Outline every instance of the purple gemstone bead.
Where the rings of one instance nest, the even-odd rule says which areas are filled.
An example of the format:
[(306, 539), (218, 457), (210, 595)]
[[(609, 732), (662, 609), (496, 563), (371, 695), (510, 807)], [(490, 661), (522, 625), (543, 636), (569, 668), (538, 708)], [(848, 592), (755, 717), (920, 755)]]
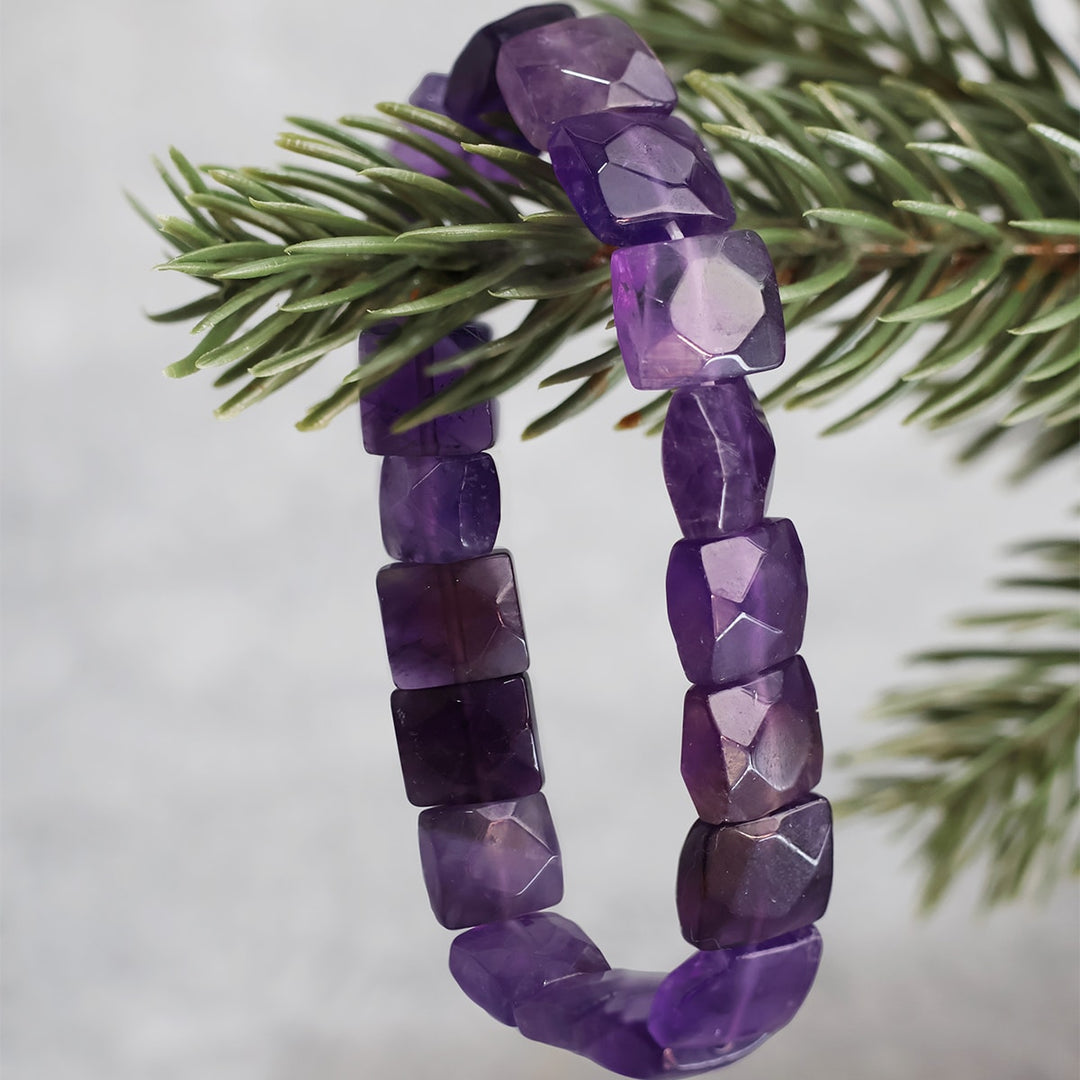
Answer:
[(667, 572), (668, 616), (686, 678), (695, 683), (721, 685), (748, 678), (793, 656), (801, 646), (807, 602), (807, 588), (803, 552), (795, 528), (788, 519), (767, 519), (760, 526), (738, 535), (715, 540), (679, 540), (672, 549)]
[[(424, 369), (429, 365), (489, 340), (491, 331), (481, 323), (461, 328), (409, 361), (385, 381), (370, 390), (360, 403), (364, 447), (371, 454), (403, 456), (455, 456), (475, 454), (491, 447), (496, 439), (494, 402), (485, 402), (428, 422), (401, 433), (390, 430), (398, 419), (460, 378), (460, 371), (428, 376)], [(386, 323), (363, 332), (359, 339), (360, 363), (373, 358), (384, 344), (397, 332), (398, 323)]]
[(642, 111), (608, 111), (567, 118), (557, 125), (548, 147), (555, 174), (583, 221), (601, 241), (617, 247), (668, 240), (673, 236), (723, 232), (735, 222), (735, 213), (728, 190), (700, 139), (688, 125), (668, 114)]
[(648, 1025), (652, 1036), (663, 1045), (683, 1050), (713, 1047), (727, 1043), (740, 1043), (771, 1036), (792, 1020), (807, 997), (815, 979), (822, 952), (821, 937), (816, 928), (810, 927), (754, 945), (696, 953), (663, 980), (651, 1004)]
[(387, 651), (394, 683), (400, 688), (413, 689), (476, 681), (521, 673), (528, 668), (528, 655), (510, 555), (503, 550), (488, 555), (452, 564), (391, 564), (379, 570), (376, 583), (382, 614)]
[(769, 816), (741, 824), (714, 825), (699, 821), (692, 827), (682, 848), (677, 875), (677, 905), (684, 938), (699, 949), (715, 949), (761, 941), (810, 925), (825, 913), (832, 881), (832, 818), (828, 800), (815, 796)]
[(775, 456), (775, 445), (760, 404), (744, 379), (731, 379), (723, 382), (677, 389), (669, 404), (662, 437), (662, 459), (666, 485), (683, 534), (689, 538), (706, 539), (744, 531), (758, 525), (764, 516)]
[(443, 806), (422, 811), (419, 817), (419, 839), (422, 870), (433, 912), (440, 924), (450, 929), (461, 929), (527, 914), (559, 903), (564, 891), (558, 842), (545, 798), (539, 793), (515, 800), (460, 806)]
[(526, 138), (539, 150), (545, 150), (556, 123), (569, 117), (615, 109), (650, 109), (670, 113), (677, 101), (676, 91), (660, 62), (645, 43), (625, 22), (615, 16), (601, 15), (585, 18), (563, 20), (523, 33), (506, 42), (499, 53), (496, 69), (498, 84), (507, 107)]
[(683, 777), (701, 819), (709, 823), (740, 822), (762, 817), (807, 796), (821, 778), (823, 753), (816, 694), (803, 658), (795, 657), (749, 681), (724, 688), (692, 686), (685, 697), (681, 768)]
[(521, 34), (551, 23), (574, 18), (576, 13), (571, 6), (563, 4), (543, 4), (524, 8), (484, 26), (473, 35), (453, 65), (446, 88), (446, 112), (459, 122), (498, 143), (524, 150), (532, 149), (511, 118), (496, 78), (496, 63), (501, 48), (506, 41)]
[(525, 915), (510, 921), (493, 923), (468, 930), (455, 939), (450, 950), (449, 963), (451, 974), (468, 997), (499, 1021), (512, 1026), (514, 1022), (514, 1008), (552, 981), (583, 973), (607, 971), (610, 966), (596, 946), (576, 924), (554, 913), (545, 912)]
[(613, 302), (617, 336), (631, 384), (640, 389), (662, 389), (735, 377), (780, 366), (785, 354), (784, 321), (775, 274), (763, 241), (752, 231), (734, 231), (717, 235), (696, 236), (618, 249), (611, 258)]
[(380, 486), (380, 512), (383, 542), (388, 554), (401, 561), (435, 563), (453, 562), (488, 553), (493, 549), (500, 520), (500, 488), (494, 463), (489, 455), (483, 453), (466, 457), (386, 457), (383, 461)]
[(550, 983), (515, 1008), (513, 1016), (523, 1036), (577, 1053), (618, 1074), (643, 1080), (670, 1075), (691, 1076), (732, 1063), (750, 1052), (760, 1040), (747, 1044), (727, 1045), (704, 1050), (674, 1051), (654, 1039), (648, 1028), (650, 1008), (658, 988), (666, 978), (664, 974), (615, 969), (607, 972), (580, 975)]
[(522, 675), (418, 690), (395, 690), (391, 696), (391, 707), (406, 792), (409, 802), (418, 806), (491, 802), (538, 793), (544, 780), (528, 679)]

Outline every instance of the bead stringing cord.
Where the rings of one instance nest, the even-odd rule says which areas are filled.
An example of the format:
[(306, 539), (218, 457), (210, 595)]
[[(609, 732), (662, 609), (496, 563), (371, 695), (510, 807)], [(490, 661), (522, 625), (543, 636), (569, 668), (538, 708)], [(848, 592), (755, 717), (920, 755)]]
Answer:
[[(384, 545), (396, 562), (379, 570), (377, 585), (395, 690), (390, 701), (407, 796), (418, 807), (422, 872), (437, 921), (462, 932), (450, 945), (450, 972), (468, 996), (502, 1023), (629, 1077), (693, 1076), (740, 1060), (792, 1019), (811, 989), (822, 953), (815, 922), (826, 909), (832, 876), (832, 826), (829, 802), (811, 791), (821, 776), (822, 750), (815, 690), (800, 650), (807, 596), (802, 547), (791, 521), (764, 517), (775, 452), (763, 411), (743, 375), (778, 366), (784, 359), (784, 328), (775, 274), (761, 238), (736, 229), (728, 190), (695, 132), (671, 115), (677, 93), (657, 59), (630, 27), (611, 15), (580, 18), (565, 4), (526, 7), (477, 31), (447, 76), (427, 74), (410, 100), (504, 144), (549, 152), (557, 178), (589, 230), (610, 246), (616, 335), (633, 386), (674, 391), (663, 430), (662, 471), (683, 536), (672, 548), (667, 577), (668, 616), (690, 687), (683, 705), (682, 774), (698, 815), (679, 858), (675, 897), (682, 934), (697, 950), (669, 974), (613, 969), (579, 926), (547, 910), (563, 898), (561, 854), (547, 803), (528, 676), (528, 653), (510, 554), (494, 548), (500, 517), (499, 482), (488, 450), (496, 439), (493, 401), (397, 433), (394, 422), (457, 376), (425, 374), (430, 365), (487, 338), (484, 327), (464, 326), (410, 362), (361, 401), (364, 447), (384, 457), (379, 501)], [(361, 335), (361, 361), (373, 355), (397, 328), (391, 323)], [(409, 150), (408, 166), (435, 173), (435, 162)]]

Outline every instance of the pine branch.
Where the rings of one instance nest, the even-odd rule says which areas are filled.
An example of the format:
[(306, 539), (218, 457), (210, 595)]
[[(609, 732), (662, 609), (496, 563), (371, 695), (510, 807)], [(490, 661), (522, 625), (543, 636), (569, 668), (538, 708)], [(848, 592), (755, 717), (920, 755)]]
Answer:
[[(1080, 776), (1077, 771), (1076, 747), (1080, 734), (1077, 633), (1080, 629), (1080, 543), (1072, 539), (1040, 541), (1021, 550), (1039, 557), (1043, 566), (1035, 576), (1010, 577), (997, 583), (1007, 589), (1035, 590), (1048, 598), (1038, 606), (971, 615), (958, 621), (965, 629), (998, 631), (1003, 636), (990, 647), (971, 644), (923, 653), (914, 660), (951, 671), (958, 666), (970, 675), (888, 695), (879, 710), (882, 718), (903, 723), (905, 731), (848, 761), (862, 769), (854, 794), (839, 806), (846, 813), (897, 815), (921, 834), (919, 854), (925, 869), (923, 902), (927, 909), (937, 904), (962, 869), (977, 861), (985, 864), (984, 902), (992, 905), (1034, 891), (1044, 892), (1066, 876), (1080, 873)], [(1027, 644), (1017, 637), (1042, 631), (1044, 636)]]

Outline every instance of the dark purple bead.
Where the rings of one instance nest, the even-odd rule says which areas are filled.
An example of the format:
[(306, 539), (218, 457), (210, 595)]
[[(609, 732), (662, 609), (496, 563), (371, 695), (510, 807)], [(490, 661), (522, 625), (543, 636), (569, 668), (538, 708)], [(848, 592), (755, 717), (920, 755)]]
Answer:
[(567, 118), (557, 125), (548, 147), (555, 174), (583, 221), (602, 242), (615, 246), (627, 246), (671, 239), (676, 236), (727, 231), (735, 221), (735, 213), (728, 190), (700, 139), (687, 124), (665, 113), (608, 111)]
[(539, 793), (515, 800), (462, 806), (443, 806), (422, 811), (419, 817), (419, 838), (422, 869), (433, 912), (441, 925), (454, 930), (512, 918), (552, 906), (563, 898), (563, 880), (558, 842), (545, 798)]
[(823, 752), (815, 690), (804, 661), (798, 656), (748, 681), (724, 688), (692, 686), (685, 697), (681, 773), (701, 819), (709, 823), (738, 822), (762, 817), (807, 796), (821, 778)]
[(738, 535), (715, 540), (679, 540), (672, 549), (667, 572), (668, 616), (686, 678), (698, 684), (723, 685), (750, 677), (793, 656), (801, 646), (807, 602), (807, 588), (803, 552), (795, 528), (788, 519), (767, 519), (760, 526)]
[(376, 583), (382, 614), (388, 656), (395, 686), (414, 689), (483, 680), (521, 673), (528, 668), (528, 657), (510, 553), (499, 551), (478, 558), (450, 564), (391, 564), (379, 570)]
[(523, 33), (551, 23), (574, 18), (576, 13), (571, 6), (563, 4), (543, 4), (524, 8), (480, 28), (469, 41), (453, 65), (446, 87), (446, 114), (497, 143), (531, 151), (531, 146), (518, 129), (510, 115), (496, 79), (496, 65), (500, 49), (506, 41)]
[(764, 516), (775, 456), (775, 444), (760, 404), (745, 379), (731, 379), (723, 382), (677, 389), (669, 404), (662, 437), (662, 457), (665, 482), (684, 537), (706, 539), (744, 531), (758, 525)]
[(682, 848), (677, 875), (677, 905), (684, 938), (699, 949), (715, 949), (761, 941), (810, 925), (822, 916), (827, 906), (832, 878), (832, 817), (828, 800), (815, 796), (769, 816), (741, 824), (715, 825), (699, 821), (692, 827)]
[(595, 945), (576, 924), (554, 913), (544, 912), (525, 915), (513, 920), (479, 926), (458, 936), (451, 946), (449, 960), (451, 974), (468, 997), (499, 1021), (512, 1026), (514, 1022), (514, 1008), (552, 981), (583, 973), (607, 971), (610, 966)]
[(614, 314), (618, 341), (630, 381), (637, 389), (663, 389), (735, 377), (780, 366), (785, 356), (784, 320), (775, 273), (765, 246), (758, 235), (744, 230), (698, 236), (622, 248), (613, 253), (611, 264)]
[(418, 806), (490, 802), (534, 794), (542, 788), (543, 774), (528, 678), (519, 676), (417, 690), (395, 690), (390, 699), (406, 793), (410, 802)]
[(670, 113), (677, 101), (677, 92), (659, 61), (642, 39), (622, 20), (609, 14), (584, 18), (563, 20), (521, 34), (502, 45), (496, 67), (497, 81), (508, 110), (527, 139), (539, 150), (546, 150), (555, 125), (565, 118), (612, 109), (648, 109)]
[[(404, 415), (456, 381), (462, 373), (454, 371), (428, 376), (425, 367), (489, 340), (491, 331), (482, 324), (471, 324), (461, 328), (412, 359), (382, 383), (372, 388), (360, 401), (364, 448), (371, 454), (405, 456), (456, 456), (473, 454), (488, 449), (495, 442), (495, 415), (493, 402), (485, 402), (428, 422), (401, 433), (392, 432), (392, 425)], [(398, 331), (398, 323), (386, 323), (363, 332), (359, 338), (360, 364), (370, 360)]]
[(750, 1052), (760, 1041), (701, 1050), (675, 1051), (657, 1042), (649, 1032), (648, 1023), (651, 1004), (665, 974), (616, 969), (607, 972), (580, 975), (550, 983), (515, 1008), (513, 1016), (523, 1036), (579, 1054), (619, 1075), (646, 1080), (670, 1075), (691, 1076), (732, 1063)]
[(667, 976), (659, 987), (651, 1005), (648, 1026), (656, 1041), (679, 1050), (706, 1049), (727, 1043), (741, 1043), (773, 1035), (793, 1019), (809, 993), (819, 966), (822, 950), (821, 937), (816, 928), (810, 927), (760, 943), (731, 949), (697, 952)]
[(494, 463), (489, 455), (483, 453), (464, 457), (386, 457), (383, 462), (380, 486), (380, 515), (384, 548), (393, 558), (408, 562), (442, 563), (458, 561), (490, 552), (494, 545), (500, 521), (500, 487)]

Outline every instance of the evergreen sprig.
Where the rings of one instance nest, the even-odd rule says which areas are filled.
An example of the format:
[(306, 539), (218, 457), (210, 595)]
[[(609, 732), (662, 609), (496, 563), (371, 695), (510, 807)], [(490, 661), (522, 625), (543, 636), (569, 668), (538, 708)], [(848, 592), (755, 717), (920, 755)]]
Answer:
[(925, 867), (924, 906), (936, 905), (961, 869), (978, 860), (985, 864), (984, 902), (992, 904), (1048, 888), (1067, 875), (1080, 872), (1080, 782), (1076, 754), (1080, 731), (1077, 634), (1080, 629), (1080, 544), (1074, 539), (1054, 539), (1025, 544), (1018, 551), (1040, 557), (1038, 571), (1000, 580), (1002, 588), (1040, 594), (1045, 598), (1035, 606), (971, 615), (958, 621), (965, 629), (997, 632), (990, 645), (968, 644), (921, 653), (915, 661), (964, 673), (920, 689), (896, 691), (885, 698), (878, 712), (883, 719), (904, 724), (904, 731), (850, 760), (862, 772), (853, 795), (840, 806), (841, 811), (896, 816), (922, 834), (918, 850)]

